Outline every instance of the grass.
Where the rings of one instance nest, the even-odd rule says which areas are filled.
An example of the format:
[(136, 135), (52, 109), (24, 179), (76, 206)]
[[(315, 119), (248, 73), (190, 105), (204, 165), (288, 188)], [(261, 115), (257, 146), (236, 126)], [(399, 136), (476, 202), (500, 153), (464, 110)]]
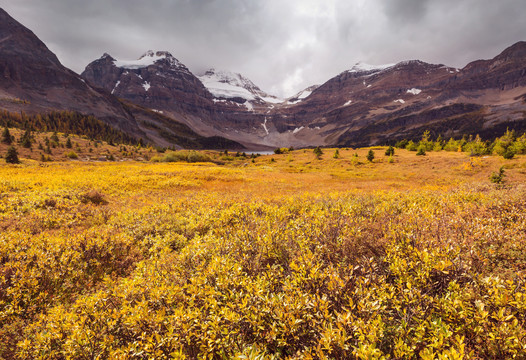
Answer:
[[(208, 162), (72, 161), (53, 153), (54, 162), (41, 162), (28, 158), (29, 150), (21, 150), (22, 165), (0, 164), (0, 358), (19, 359), (243, 358), (336, 359), (464, 359), (522, 358), (526, 350), (526, 243), (526, 156), (519, 155), (510, 160), (494, 156), (471, 158), (464, 153), (428, 152), (424, 157), (398, 148), (391, 163), (383, 147), (376, 147), (373, 163), (366, 160), (369, 149), (339, 149), (339, 158), (332, 157), (336, 149), (326, 149), (319, 160), (311, 150), (298, 150), (251, 159), (239, 156), (225, 162), (223, 153), (211, 152), (198, 153)], [(73, 149), (82, 160), (90, 141), (72, 137)], [(494, 185), (489, 176), (502, 167), (506, 170), (504, 184)], [(93, 159), (109, 150), (118, 159), (123, 151), (105, 143)], [(138, 148), (137, 157), (172, 156)]]

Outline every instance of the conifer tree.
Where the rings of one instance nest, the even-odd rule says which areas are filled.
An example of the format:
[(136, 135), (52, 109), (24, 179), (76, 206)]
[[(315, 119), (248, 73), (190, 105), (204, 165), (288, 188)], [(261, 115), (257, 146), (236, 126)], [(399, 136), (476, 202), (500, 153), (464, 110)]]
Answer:
[(12, 142), (12, 137), (7, 126), (3, 129), (1, 140), (2, 143), (10, 145)]
[(20, 140), (20, 144), (25, 148), (31, 148), (32, 144), (32, 138), (31, 132), (29, 129), (25, 131)]
[(20, 163), (18, 156), (18, 154), (16, 148), (13, 146), (9, 146), (7, 150), (7, 153), (5, 158), (6, 162), (12, 164), (16, 164)]
[(369, 162), (372, 162), (374, 160), (375, 156), (374, 152), (371, 148), (368, 153), (366, 157)]
[(318, 146), (319, 147), (316, 147), (313, 151), (316, 156), (317, 159), (320, 159), (322, 154), (323, 154), (323, 153), (322, 149)]

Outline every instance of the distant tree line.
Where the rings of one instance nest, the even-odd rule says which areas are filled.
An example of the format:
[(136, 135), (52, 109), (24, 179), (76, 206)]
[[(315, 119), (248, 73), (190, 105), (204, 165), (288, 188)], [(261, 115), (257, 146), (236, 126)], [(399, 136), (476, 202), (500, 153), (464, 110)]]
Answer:
[(448, 151), (468, 152), (473, 156), (477, 156), (493, 154), (500, 155), (507, 159), (511, 159), (517, 154), (526, 154), (526, 133), (519, 136), (512, 130), (507, 130), (504, 135), (493, 140), (482, 140), (480, 136), (464, 136), (460, 139), (451, 138), (447, 141), (440, 136), (433, 140), (431, 139), (429, 131), (424, 132), (420, 141), (416, 142), (411, 140), (402, 140), (396, 143), (395, 147), (417, 152), (418, 155), (425, 155), (425, 151), (439, 151), (443, 150)]
[(53, 132), (59, 132), (80, 135), (84, 135), (91, 139), (102, 140), (111, 143), (122, 143), (137, 144), (136, 139), (114, 128), (91, 115), (84, 115), (77, 112), (69, 111), (56, 111), (45, 114), (28, 115), (23, 112), (17, 113), (12, 113), (4, 110), (0, 112), (0, 126), (5, 127), (13, 127), (32, 131)]

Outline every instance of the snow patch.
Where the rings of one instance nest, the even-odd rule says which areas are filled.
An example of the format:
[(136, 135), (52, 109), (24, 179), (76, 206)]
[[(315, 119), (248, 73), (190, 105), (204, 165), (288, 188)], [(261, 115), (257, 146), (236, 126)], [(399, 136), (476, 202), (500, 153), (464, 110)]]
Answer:
[(248, 101), (247, 100), (244, 104), (246, 108), (250, 111), (253, 111), (254, 109), (252, 103), (251, 103)]
[(151, 86), (149, 82), (144, 82), (142, 85), (146, 92), (147, 91), (148, 91)]
[(205, 86), (213, 96), (220, 98), (234, 98), (238, 97), (246, 100), (250, 100), (255, 101), (255, 96), (247, 90), (230, 84), (217, 81), (212, 81), (204, 82), (201, 78), (201, 80)]
[(347, 71), (350, 73), (373, 72), (378, 72), (387, 69), (396, 65), (396, 64), (373, 65), (372, 65), (361, 62), (357, 62), (350, 70)]
[(398, 102), (402, 104), (405, 104), (405, 101), (402, 99), (398, 99), (393, 102)]
[(284, 100), (272, 95), (267, 94), (260, 89), (251, 81), (240, 74), (227, 71), (223, 71), (212, 69), (210, 69), (200, 76), (198, 78), (213, 96), (219, 98), (241, 98), (250, 101), (263, 101), (269, 103), (278, 104), (283, 102)]
[(267, 135), (269, 135), (269, 133), (268, 129), (266, 125), (267, 121), (267, 120), (266, 116), (263, 124), (262, 122), (262, 125)]
[(259, 98), (264, 101), (268, 103), (278, 104), (283, 102), (283, 99), (278, 98), (273, 96), (268, 96), (262, 97), (260, 96)]
[(412, 95), (417, 95), (421, 93), (422, 91), (421, 89), (413, 88), (408, 90), (407, 89), (407, 93), (414, 94)]
[(304, 130), (304, 126), (300, 126), (302, 127), (296, 128), (293, 130), (293, 134), (295, 134), (302, 130), (303, 128)]
[(350, 105), (352, 102), (352, 100), (349, 100), (343, 105), (344, 107)]
[(116, 90), (120, 83), (120, 79), (119, 81), (117, 81), (112, 91), (111, 90), (111, 94), (114, 94), (115, 90)]
[(288, 98), (287, 104), (290, 105), (296, 104), (302, 100), (310, 96), (313, 92), (315, 90), (320, 86), (318, 85), (313, 85), (299, 92), (295, 95), (291, 97)]
[(162, 114), (163, 114), (163, 111), (155, 109), (153, 109), (151, 110), (157, 113)]
[(154, 64), (158, 61), (164, 59), (169, 58), (173, 65), (180, 65), (179, 61), (171, 56), (168, 52), (161, 52), (159, 51), (155, 53), (152, 51), (148, 51), (142, 56), (136, 60), (115, 60), (114, 62), (115, 66), (122, 68), (129, 69), (137, 69), (144, 68), (150, 66)]
[(312, 91), (302, 91), (300, 95), (296, 97), (299, 99), (304, 99), (311, 95), (312, 93)]
[(368, 87), (366, 88), (369, 88), (373, 85), (370, 84), (366, 86)]

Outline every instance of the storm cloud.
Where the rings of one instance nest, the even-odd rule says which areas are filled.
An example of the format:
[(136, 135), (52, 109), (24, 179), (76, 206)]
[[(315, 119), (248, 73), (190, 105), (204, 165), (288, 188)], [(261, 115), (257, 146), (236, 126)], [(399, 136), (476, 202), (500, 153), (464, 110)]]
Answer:
[(524, 0), (320, 0), (84, 0), (0, 0), (1, 6), (20, 22), (29, 28), (55, 52), (64, 65), (80, 73), (86, 65), (106, 52), (119, 59), (135, 59), (147, 50), (168, 50), (195, 73), (199, 73), (211, 67), (242, 73), (268, 92), (287, 97), (308, 86), (321, 83), (359, 61), (375, 64), (392, 63), (412, 59), (461, 67), (473, 60), (492, 57), (517, 41), (525, 40), (526, 22), (522, 19), (526, 9)]

